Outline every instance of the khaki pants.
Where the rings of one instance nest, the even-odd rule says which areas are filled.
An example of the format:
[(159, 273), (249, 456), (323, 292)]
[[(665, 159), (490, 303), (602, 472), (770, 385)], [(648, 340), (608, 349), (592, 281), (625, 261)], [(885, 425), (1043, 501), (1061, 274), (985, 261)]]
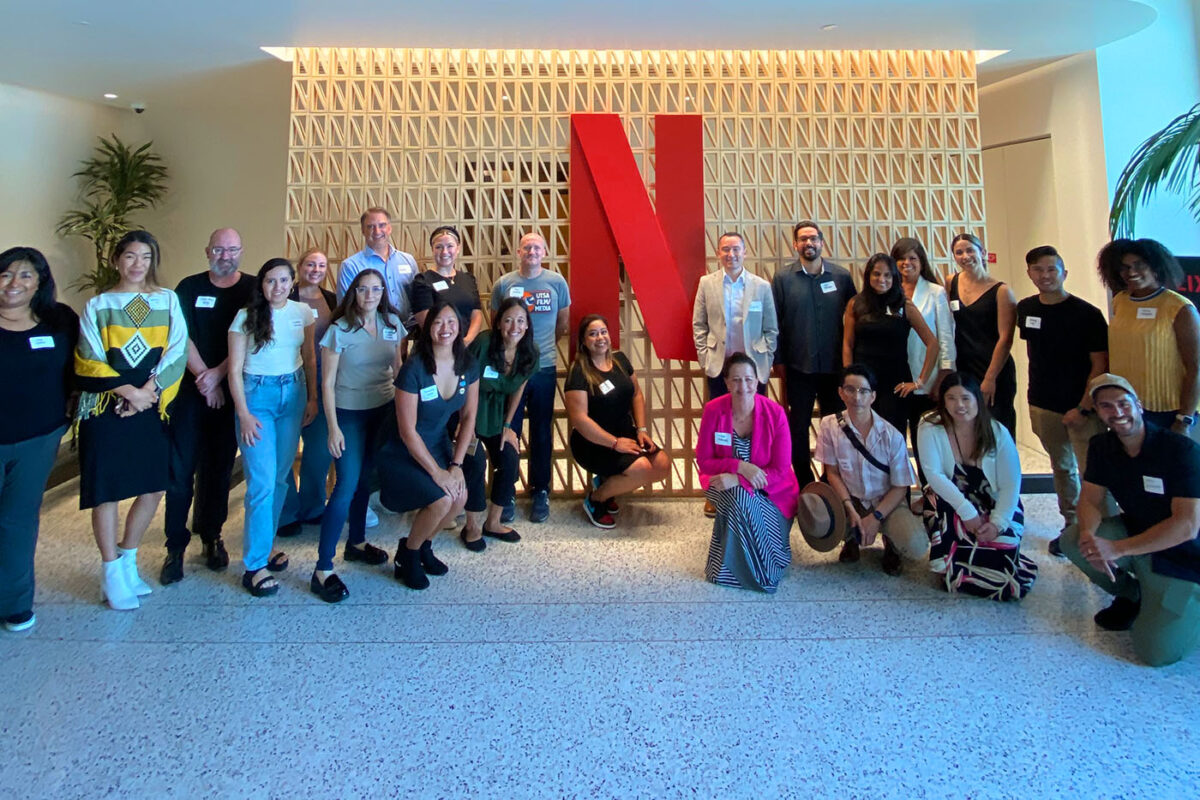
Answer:
[[(881, 534), (888, 539), (902, 557), (912, 560), (922, 560), (927, 557), (929, 544), (928, 535), (923, 524), (911, 511), (905, 502), (901, 502), (885, 517), (881, 526)], [(851, 498), (861, 518), (869, 516), (874, 507), (866, 505), (856, 498)], [(849, 523), (841, 533), (841, 539), (847, 539), (851, 535)]]
[[(1093, 567), (1082, 555), (1079, 548), (1079, 530), (1073, 525), (1063, 535), (1060, 543), (1063, 553), (1096, 585), (1110, 594), (1135, 600), (1140, 590), (1141, 607), (1131, 629), (1133, 646), (1138, 657), (1149, 666), (1162, 666), (1178, 661), (1194, 649), (1200, 641), (1200, 584), (1155, 573), (1152, 569), (1150, 555), (1131, 556), (1119, 559), (1115, 580)], [(1128, 531), (1120, 516), (1104, 519), (1096, 533), (1098, 537), (1114, 541), (1129, 537)]]
[[(1088, 416), (1084, 425), (1076, 429), (1069, 429), (1063, 423), (1063, 414), (1030, 405), (1029, 410), (1032, 429), (1049, 455), (1060, 514), (1064, 517), (1065, 526), (1076, 524), (1076, 509), (1080, 493), (1082, 473), (1086, 463), (1088, 444), (1091, 437), (1105, 431), (1104, 427), (1095, 414)], [(1117, 510), (1113, 501), (1106, 495), (1106, 505), (1102, 512), (1107, 516), (1115, 515)]]

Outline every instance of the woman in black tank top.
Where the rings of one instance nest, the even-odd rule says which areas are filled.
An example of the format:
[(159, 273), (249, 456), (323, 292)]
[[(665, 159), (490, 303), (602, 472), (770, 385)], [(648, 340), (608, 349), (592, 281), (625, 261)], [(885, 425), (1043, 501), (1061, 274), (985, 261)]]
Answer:
[(958, 369), (972, 375), (978, 380), (992, 415), (1015, 437), (1016, 417), (1015, 412), (1016, 380), (1015, 365), (1010, 353), (1014, 337), (1016, 301), (1011, 289), (988, 274), (986, 266), (986, 252), (981, 241), (970, 233), (960, 233), (952, 240), (952, 252), (960, 271), (949, 280), (948, 295), (955, 322), (955, 339)]

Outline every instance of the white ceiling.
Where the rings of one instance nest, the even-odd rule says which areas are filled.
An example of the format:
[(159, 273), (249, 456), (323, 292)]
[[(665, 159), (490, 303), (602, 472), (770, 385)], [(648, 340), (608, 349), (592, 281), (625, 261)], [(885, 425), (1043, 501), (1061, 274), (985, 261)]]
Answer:
[(559, 0), (426, 0), (419, 2), (288, 0), (107, 0), (0, 0), (0, 24), (7, 33), (0, 68), (0, 81), (99, 102), (106, 91), (119, 93), (118, 106), (168, 89), (172, 81), (197, 73), (264, 59), (260, 46), (343, 46), (617, 49), (984, 49), (1012, 51), (981, 68), (981, 83), (1069, 54), (1089, 50), (1139, 31), (1154, 20), (1156, 11), (1138, 0), (740, 0), (608, 0), (604, 2), (563, 2)]

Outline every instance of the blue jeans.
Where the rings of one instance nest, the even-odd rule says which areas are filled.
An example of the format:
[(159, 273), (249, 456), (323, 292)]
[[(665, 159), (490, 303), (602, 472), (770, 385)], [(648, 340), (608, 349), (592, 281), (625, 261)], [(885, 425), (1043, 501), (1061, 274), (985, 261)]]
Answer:
[(319, 394), (317, 415), (310, 424), (301, 429), (302, 450), (299, 479), (299, 490), (297, 490), (295, 476), (289, 473), (286, 497), (279, 521), (280, 526), (296, 521), (306, 521), (320, 516), (326, 504), (326, 483), (332, 458), (328, 449), (328, 427), (321, 399)]
[(344, 449), (341, 457), (334, 460), (336, 479), (322, 520), (316, 570), (327, 571), (333, 570), (333, 560), (343, 526), (349, 518), (348, 545), (358, 545), (365, 541), (365, 518), (372, 479), (376, 441), (380, 429), (395, 406), (390, 402), (374, 409), (358, 410), (336, 409), (337, 422), (344, 439)]
[[(267, 565), (286, 494), (288, 478), (298, 445), (302, 420), (307, 398), (304, 371), (300, 369), (288, 375), (271, 376), (243, 374), (246, 409), (260, 422), (259, 439), (252, 447), (240, 443), (246, 486), (244, 505), (244, 563), (246, 571), (258, 571)], [(238, 442), (241, 443), (241, 422), (237, 421)]]
[(556, 389), (556, 367), (545, 367), (535, 372), (528, 381), (520, 403), (513, 418), (513, 428), (519, 432), (528, 407), (529, 426), (528, 437), (528, 484), (531, 491), (549, 490), (551, 481), (551, 467), (553, 440), (553, 420)]

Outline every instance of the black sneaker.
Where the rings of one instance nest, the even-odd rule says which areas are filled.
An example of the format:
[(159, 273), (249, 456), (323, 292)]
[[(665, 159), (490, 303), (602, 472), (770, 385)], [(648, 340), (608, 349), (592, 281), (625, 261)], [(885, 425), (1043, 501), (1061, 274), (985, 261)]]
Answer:
[(160, 572), (159, 580), (161, 585), (166, 586), (181, 581), (184, 575), (183, 570), (184, 550), (168, 550)]
[(3, 622), (5, 629), (11, 632), (18, 632), (26, 630), (33, 627), (36, 622), (36, 616), (32, 610), (23, 612), (6, 617)]
[(511, 523), (515, 518), (515, 501), (503, 507), (501, 514), (500, 521), (505, 524)]
[(230, 564), (230, 559), (222, 539), (218, 538), (204, 544), (203, 553), (207, 567), (213, 571), (219, 571), (224, 569)]
[(1124, 631), (1130, 629), (1140, 610), (1140, 600), (1136, 601), (1123, 597), (1116, 597), (1110, 606), (1095, 614), (1093, 619), (1099, 627), (1112, 631)]
[(903, 568), (903, 564), (902, 559), (899, 553), (889, 540), (885, 538), (884, 541), (885, 547), (882, 562), (882, 570), (889, 576), (896, 577), (902, 574)]
[(838, 560), (842, 563), (857, 563), (860, 559), (860, 547), (856, 539), (852, 537), (847, 539), (844, 543), (839, 554)]
[(1061, 548), (1061, 535), (1050, 541), (1047, 548), (1049, 553), (1053, 556), (1060, 558), (1064, 558), (1066, 557)]
[(549, 515), (550, 508), (548, 496), (548, 490), (538, 490), (533, 493), (530, 515), (530, 521), (534, 523), (541, 523), (546, 521)]

